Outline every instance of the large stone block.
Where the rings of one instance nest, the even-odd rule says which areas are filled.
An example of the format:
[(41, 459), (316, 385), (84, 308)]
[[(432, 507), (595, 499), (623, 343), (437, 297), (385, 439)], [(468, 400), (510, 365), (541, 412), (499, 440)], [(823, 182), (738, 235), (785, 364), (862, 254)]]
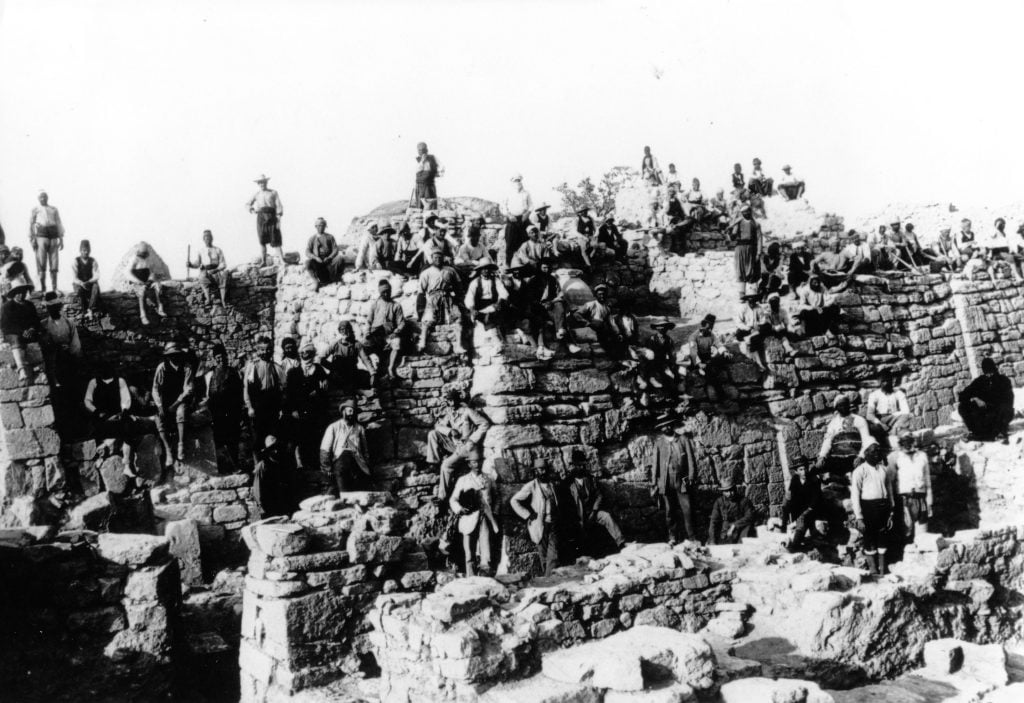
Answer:
[(168, 522), (164, 528), (164, 534), (170, 543), (169, 551), (178, 563), (181, 579), (183, 585), (199, 585), (203, 582), (201, 558), (201, 550), (198, 524), (195, 520), (185, 519)]
[(177, 598), (180, 587), (179, 572), (176, 563), (171, 561), (157, 566), (148, 566), (135, 569), (130, 572), (126, 581), (123, 595), (125, 600), (131, 602), (174, 602)]
[(140, 565), (157, 563), (166, 559), (169, 553), (170, 543), (167, 538), (141, 534), (103, 533), (98, 536), (98, 549), (100, 556), (116, 563), (128, 565)]
[(406, 546), (404, 538), (397, 536), (387, 535), (371, 532), (361, 532), (351, 534), (348, 539), (347, 548), (350, 563), (383, 563), (400, 561), (405, 550)]
[(484, 395), (520, 392), (533, 389), (536, 381), (533, 371), (516, 366), (500, 364), (492, 364), (488, 366), (480, 366), (475, 368), (471, 390), (471, 395)]
[(488, 448), (495, 448), (500, 449), (541, 444), (543, 437), (539, 426), (530, 424), (531, 425), (500, 425), (492, 426), (488, 431), (484, 439), (484, 446)]

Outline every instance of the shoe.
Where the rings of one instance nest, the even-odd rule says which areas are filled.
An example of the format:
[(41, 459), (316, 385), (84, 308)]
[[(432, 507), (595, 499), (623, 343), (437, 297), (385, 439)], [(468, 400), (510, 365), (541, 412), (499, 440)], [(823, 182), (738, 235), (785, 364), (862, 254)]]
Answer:
[(151, 323), (148, 317), (146, 316), (142, 316), (141, 319), (141, 324), (145, 326), (149, 326)]
[(167, 313), (165, 312), (163, 308), (158, 308), (157, 313), (161, 318), (165, 318), (167, 317)]

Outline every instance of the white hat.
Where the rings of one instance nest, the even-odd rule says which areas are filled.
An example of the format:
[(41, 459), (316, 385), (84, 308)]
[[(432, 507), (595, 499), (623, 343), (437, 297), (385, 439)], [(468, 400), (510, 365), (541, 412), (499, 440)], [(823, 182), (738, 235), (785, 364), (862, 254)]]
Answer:
[(264, 174), (261, 174), (253, 181), (257, 183), (264, 182), (265, 182), (269, 181), (269, 177)]
[(510, 179), (512, 182), (519, 181), (521, 182), (523, 179), (522, 175), (518, 173), (516, 173)]

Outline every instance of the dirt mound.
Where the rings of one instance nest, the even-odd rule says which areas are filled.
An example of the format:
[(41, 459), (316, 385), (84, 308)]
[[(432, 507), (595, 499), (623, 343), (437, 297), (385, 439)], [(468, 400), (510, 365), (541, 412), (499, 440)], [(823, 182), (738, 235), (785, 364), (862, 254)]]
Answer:
[[(345, 232), (339, 239), (339, 245), (355, 246), (370, 223), (382, 224), (388, 222), (396, 224), (405, 218), (409, 200), (399, 200), (381, 204), (365, 215), (354, 218)], [(488, 222), (500, 221), (501, 216), (499, 203), (476, 197), (466, 196), (448, 198), (440, 198), (438, 204), (438, 214), (442, 216), (451, 216), (456, 214), (469, 218), (481, 216)], [(415, 229), (420, 226), (420, 222), (409, 222)]]

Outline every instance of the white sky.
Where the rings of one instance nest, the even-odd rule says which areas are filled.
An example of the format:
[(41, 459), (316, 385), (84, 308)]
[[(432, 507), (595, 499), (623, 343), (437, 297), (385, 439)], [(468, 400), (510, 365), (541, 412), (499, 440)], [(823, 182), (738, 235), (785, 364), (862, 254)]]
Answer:
[(339, 236), (352, 218), (385, 201), (408, 197), (412, 184), (416, 141), (425, 140), (447, 168), (441, 195), (473, 195), (500, 200), (513, 172), (522, 172), (535, 197), (557, 201), (552, 186), (621, 165), (637, 166), (646, 143), (665, 167), (672, 160), (684, 178), (701, 177), (707, 191), (726, 184), (733, 163), (759, 156), (772, 173), (787, 161), (808, 181), (808, 197), (816, 208), (852, 216), (893, 201), (1001, 203), (1019, 200), (1020, 122), (1018, 37), (1024, 6), (1005, 2), (635, 2), (545, 1), (322, 2), (0, 0), (0, 216), (9, 244), (27, 245), (27, 219), (39, 187), (46, 187), (65, 222), (69, 255), (88, 236), (107, 275), (132, 242), (146, 238), (180, 276), (187, 245), (210, 227), (233, 265), (256, 254), (254, 218), (244, 208), (257, 174), (266, 172), (283, 199), (285, 249), (300, 250), (320, 215)]

